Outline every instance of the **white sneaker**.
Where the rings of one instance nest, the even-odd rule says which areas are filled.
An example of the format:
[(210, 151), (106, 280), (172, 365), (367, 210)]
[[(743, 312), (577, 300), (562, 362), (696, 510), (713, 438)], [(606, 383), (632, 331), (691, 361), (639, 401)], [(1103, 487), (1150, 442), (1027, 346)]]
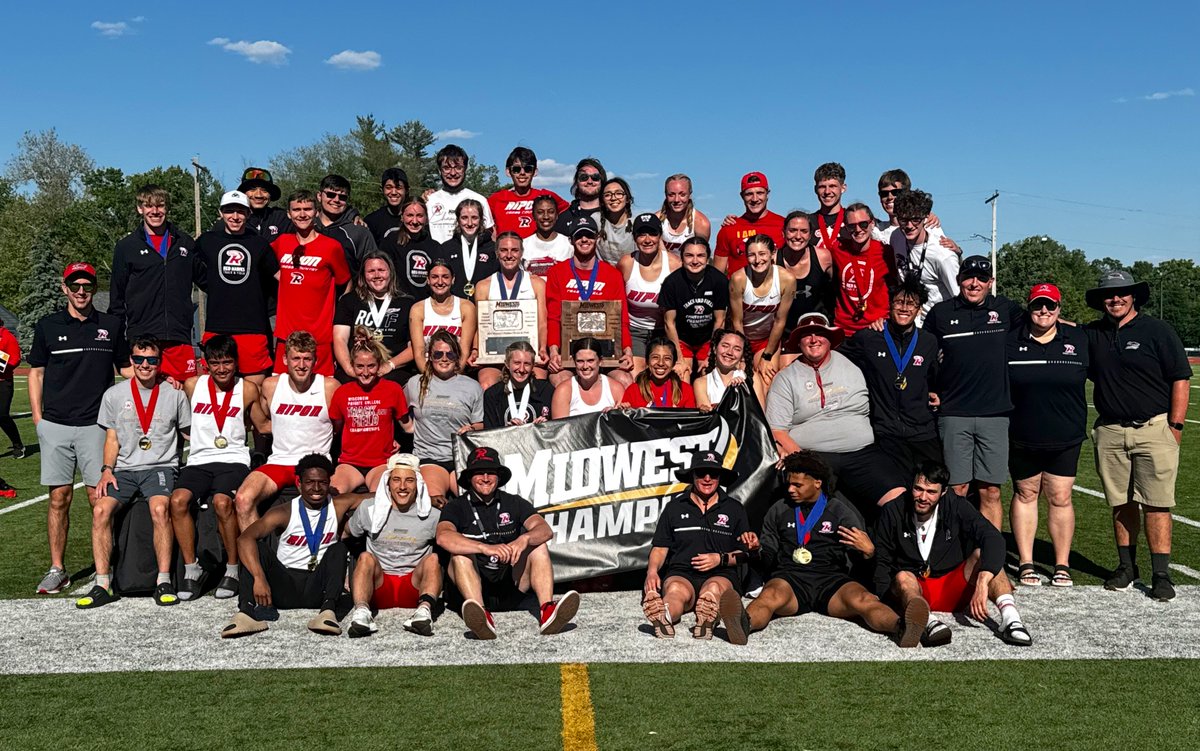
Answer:
[(418, 607), (412, 617), (403, 623), (403, 628), (407, 631), (424, 636), (433, 636), (431, 609), (427, 603), (422, 603)]
[(368, 636), (377, 632), (378, 628), (373, 618), (369, 607), (357, 606), (353, 611), (348, 632), (350, 638), (355, 638)]

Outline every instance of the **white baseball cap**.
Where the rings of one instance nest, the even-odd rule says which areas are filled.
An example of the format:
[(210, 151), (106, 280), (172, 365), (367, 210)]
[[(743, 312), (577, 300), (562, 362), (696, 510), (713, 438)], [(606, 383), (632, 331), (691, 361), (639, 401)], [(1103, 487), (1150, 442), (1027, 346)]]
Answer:
[(250, 205), (248, 198), (243, 192), (235, 190), (224, 193), (220, 202), (220, 206), (235, 205), (239, 205), (249, 209)]

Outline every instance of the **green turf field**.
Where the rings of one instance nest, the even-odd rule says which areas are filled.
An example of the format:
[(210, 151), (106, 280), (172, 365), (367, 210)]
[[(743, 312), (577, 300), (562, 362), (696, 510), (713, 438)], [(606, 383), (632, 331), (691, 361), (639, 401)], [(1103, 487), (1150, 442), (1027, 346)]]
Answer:
[[(1177, 749), (1194, 748), (1200, 717), (1200, 673), (1190, 661), (1059, 661), (1032, 663), (714, 665), (592, 665), (589, 670), (596, 748), (615, 751), (773, 749)], [(526, 751), (563, 748), (559, 670), (555, 665), (497, 667), (414, 668), (166, 673), (7, 677), (0, 731), (5, 747), (14, 749), (279, 748), (519, 749)]]

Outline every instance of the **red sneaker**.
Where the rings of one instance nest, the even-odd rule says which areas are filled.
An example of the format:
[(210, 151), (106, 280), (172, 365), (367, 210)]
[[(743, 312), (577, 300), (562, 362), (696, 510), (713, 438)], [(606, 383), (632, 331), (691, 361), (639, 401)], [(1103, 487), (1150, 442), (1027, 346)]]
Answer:
[(478, 602), (474, 600), (465, 600), (461, 612), (464, 622), (477, 639), (484, 640), (496, 639), (496, 630), (492, 614)]
[(572, 590), (563, 595), (557, 602), (549, 602), (542, 605), (540, 616), (540, 633), (547, 635), (559, 633), (565, 626), (569, 624), (576, 614), (579, 606), (580, 597), (576, 591)]

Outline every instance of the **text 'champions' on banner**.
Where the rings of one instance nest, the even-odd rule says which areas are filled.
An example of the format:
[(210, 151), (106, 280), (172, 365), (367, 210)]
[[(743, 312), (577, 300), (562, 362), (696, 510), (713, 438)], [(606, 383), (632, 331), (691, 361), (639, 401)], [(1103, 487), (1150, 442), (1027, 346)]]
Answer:
[(725, 491), (746, 507), (752, 521), (760, 518), (775, 497), (776, 476), (774, 441), (754, 396), (744, 386), (728, 389), (719, 408), (708, 415), (693, 409), (641, 409), (584, 415), (535, 425), (516, 426), (461, 434), (456, 445), (456, 466), (463, 469), (466, 457), (475, 447), (493, 447), (514, 475), (504, 489), (529, 500), (555, 532), (549, 544), (557, 581), (574, 580), (644, 568), (658, 517), (669, 499), (687, 486), (677, 481), (674, 470), (687, 467), (694, 450), (712, 450), (722, 455), (724, 466), (738, 472), (738, 480)]

